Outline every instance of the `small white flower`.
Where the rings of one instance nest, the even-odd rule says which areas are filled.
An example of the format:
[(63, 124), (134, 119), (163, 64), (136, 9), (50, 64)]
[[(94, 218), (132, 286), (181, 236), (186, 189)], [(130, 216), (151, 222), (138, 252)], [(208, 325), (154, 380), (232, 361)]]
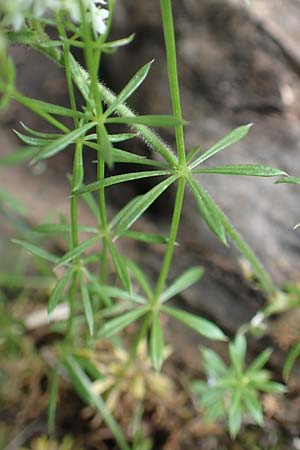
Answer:
[(91, 5), (90, 14), (90, 20), (92, 24), (94, 31), (99, 34), (104, 34), (106, 30), (106, 25), (105, 21), (108, 17), (109, 15), (109, 11), (105, 9), (101, 8), (99, 8), (93, 4)]
[[(76, 23), (81, 23), (82, 19), (81, 14), (81, 10), (79, 0), (0, 0), (0, 18), (2, 15), (4, 24), (10, 26), (17, 31), (22, 28), (28, 15), (32, 14), (38, 18), (42, 16), (49, 11), (57, 12), (64, 11), (69, 15), (71, 20)], [(102, 35), (106, 30), (106, 24), (105, 22), (109, 15), (109, 11), (97, 5), (106, 5), (106, 0), (82, 0), (84, 8), (86, 12), (88, 22), (90, 22), (95, 32)]]

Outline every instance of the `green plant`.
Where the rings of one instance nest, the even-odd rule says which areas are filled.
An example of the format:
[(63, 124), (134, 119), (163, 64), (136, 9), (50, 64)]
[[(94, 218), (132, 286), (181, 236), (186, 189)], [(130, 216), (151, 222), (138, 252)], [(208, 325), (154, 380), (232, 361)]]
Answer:
[(286, 391), (286, 387), (281, 384), (270, 380), (270, 372), (264, 369), (264, 367), (271, 355), (270, 349), (266, 349), (258, 355), (248, 367), (246, 367), (246, 359), (247, 343), (244, 334), (237, 334), (233, 342), (229, 344), (229, 350), (230, 362), (227, 366), (217, 353), (210, 349), (206, 348), (202, 349), (202, 354), (204, 367), (207, 377), (207, 382), (199, 381), (192, 382), (192, 390), (197, 397), (200, 406), (205, 409), (205, 420), (212, 421), (219, 419), (226, 419), (231, 437), (234, 438), (238, 433), (241, 427), (243, 416), (247, 415), (251, 416), (255, 423), (261, 426), (263, 425), (263, 411), (259, 396), (260, 392), (277, 393), (282, 393)]
[[(107, 40), (114, 16), (115, 0), (109, 0), (108, 9), (95, 7), (98, 2), (90, 0), (67, 1), (49, 0), (41, 3), (35, 0), (25, 3), (4, 1), (0, 7), (2, 36), (14, 43), (26, 44), (49, 57), (65, 71), (70, 107), (52, 104), (26, 96), (16, 88), (14, 64), (7, 54), (5, 40), (1, 39), (0, 76), (1, 106), (5, 107), (10, 99), (14, 99), (39, 116), (53, 127), (53, 133), (44, 133), (34, 130), (23, 124), (16, 134), (26, 146), (13, 155), (1, 156), (0, 162), (2, 166), (30, 161), (32, 165), (73, 147), (73, 165), (70, 180), (70, 218), (61, 218), (59, 223), (45, 223), (35, 227), (34, 232), (49, 237), (58, 234), (65, 237), (67, 252), (60, 257), (31, 242), (24, 240), (13, 240), (22, 248), (60, 269), (54, 288), (49, 298), (48, 311), (50, 316), (60, 302), (68, 302), (70, 311), (68, 320), (59, 326), (64, 336), (57, 345), (59, 357), (53, 375), (49, 407), (49, 427), (54, 428), (60, 366), (64, 366), (74, 387), (83, 400), (97, 409), (111, 430), (120, 448), (125, 450), (129, 448), (124, 435), (102, 397), (93, 391), (93, 379), (104, 377), (93, 360), (76, 358), (76, 348), (90, 346), (99, 339), (110, 339), (133, 323), (138, 323), (138, 330), (130, 345), (128, 357), (120, 371), (119, 378), (123, 377), (135, 360), (140, 343), (149, 336), (148, 350), (154, 368), (158, 371), (162, 368), (165, 344), (161, 318), (162, 314), (179, 321), (209, 339), (227, 341), (226, 335), (214, 323), (165, 303), (202, 278), (202, 267), (189, 268), (175, 280), (169, 281), (169, 273), (177, 238), (185, 192), (189, 187), (201, 216), (220, 241), (227, 246), (229, 238), (249, 261), (262, 290), (272, 297), (277, 289), (255, 255), (200, 183), (199, 177), (218, 174), (247, 176), (274, 177), (286, 175), (282, 170), (260, 165), (235, 165), (204, 167), (203, 163), (242, 139), (248, 134), (252, 124), (237, 127), (203, 153), (198, 146), (186, 152), (184, 134), (185, 122), (182, 117), (177, 68), (174, 29), (171, 0), (160, 0), (172, 109), (172, 115), (136, 115), (126, 102), (145, 80), (153, 62), (147, 63), (137, 71), (117, 96), (97, 79), (103, 55), (117, 51), (120, 46), (130, 44), (134, 36), (112, 41)], [(176, 192), (169, 235), (165, 236), (144, 233), (131, 229), (146, 210), (172, 185)], [(117, 242), (122, 239), (132, 239), (144, 241), (150, 245), (165, 244), (165, 254), (154, 285), (139, 265), (120, 252)], [(133, 199), (110, 219), (107, 213), (106, 193), (110, 186), (150, 177), (161, 180), (146, 193)], [(160, 157), (151, 159), (118, 148), (122, 141), (141, 137)], [(78, 221), (78, 202), (84, 200), (95, 216), (95, 227), (86, 227)], [(150, 127), (169, 127), (175, 130), (176, 152), (166, 145)], [(92, 152), (96, 159), (96, 181), (85, 185), (85, 152)], [(124, 173), (120, 175), (107, 175), (106, 169), (111, 169), (116, 162), (124, 165)], [(81, 67), (72, 52), (73, 47), (82, 49), (86, 68)], [(111, 132), (113, 125), (130, 126), (120, 134)], [(52, 39), (47, 33), (46, 26), (56, 29), (57, 39)], [(142, 171), (130, 172), (130, 164), (141, 165)], [(84, 241), (79, 240), (81, 230), (92, 236)], [(111, 273), (115, 273), (118, 280), (116, 285), (109, 282)], [(78, 106), (76, 88), (82, 96), (83, 106)], [(70, 118), (73, 125), (66, 126), (61, 118)], [(51, 16), (42, 16), (48, 7)], [(139, 288), (133, 290), (133, 281)], [(95, 261), (99, 266), (95, 272)]]

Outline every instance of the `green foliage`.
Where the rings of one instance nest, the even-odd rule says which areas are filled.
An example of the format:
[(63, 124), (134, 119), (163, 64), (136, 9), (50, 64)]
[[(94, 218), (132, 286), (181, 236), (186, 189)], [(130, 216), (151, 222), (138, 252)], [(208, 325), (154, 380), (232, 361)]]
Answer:
[[(57, 366), (52, 370), (49, 407), (49, 429), (54, 430), (61, 367), (83, 401), (97, 409), (110, 429), (121, 450), (129, 450), (125, 436), (102, 397), (94, 392), (93, 380), (103, 377), (91, 359), (75, 355), (79, 346), (93, 347), (98, 340), (109, 339), (114, 343), (118, 334), (122, 341), (127, 326), (134, 330), (135, 336), (130, 335), (128, 357), (118, 374), (118, 380), (125, 376), (136, 357), (140, 343), (148, 339), (147, 353), (156, 372), (162, 369), (165, 355), (164, 316), (176, 320), (208, 339), (227, 342), (227, 337), (217, 325), (207, 319), (167, 304), (200, 280), (203, 274), (203, 267), (189, 267), (169, 285), (168, 280), (178, 235), (186, 189), (190, 189), (201, 217), (217, 238), (227, 246), (230, 239), (251, 265), (262, 290), (268, 294), (274, 294), (276, 288), (255, 255), (202, 185), (202, 177), (211, 174), (268, 177), (284, 177), (287, 173), (269, 166), (243, 164), (209, 167), (198, 166), (247, 136), (252, 124), (242, 125), (231, 131), (204, 152), (196, 145), (186, 156), (184, 130), (185, 123), (181, 110), (176, 57), (176, 48), (171, 0), (161, 0), (160, 4), (165, 42), (172, 114), (139, 115), (125, 103), (147, 78), (153, 61), (146, 64), (135, 73), (117, 96), (97, 79), (103, 53), (110, 54), (131, 43), (133, 36), (112, 41), (108, 38), (114, 15), (115, 0), (108, 0), (107, 22), (85, 8), (85, 2), (66, 2), (63, 10), (49, 9), (50, 17), (44, 18), (42, 12), (36, 18), (31, 8), (20, 11), (21, 29), (17, 29), (16, 17), (0, 16), (5, 40), (0, 34), (0, 107), (4, 109), (12, 98), (35, 113), (54, 129), (52, 133), (44, 133), (21, 123), (22, 131), (15, 130), (15, 134), (25, 146), (12, 155), (0, 156), (0, 166), (45, 160), (65, 151), (73, 154), (73, 165), (70, 180), (70, 218), (60, 218), (59, 223), (43, 223), (34, 228), (34, 233), (47, 237), (59, 234), (64, 238), (66, 251), (59, 256), (26, 239), (13, 241), (26, 251), (50, 264), (57, 275), (48, 299), (48, 313), (52, 316), (60, 303), (67, 303), (70, 315), (60, 326), (61, 337)], [(250, 414), (256, 423), (263, 424), (263, 414), (258, 396), (259, 392), (284, 392), (283, 386), (270, 381), (269, 373), (262, 369), (270, 355), (269, 349), (261, 353), (249, 367), (245, 369), (246, 341), (244, 335), (238, 335), (233, 343), (229, 343), (230, 366), (226, 366), (216, 353), (208, 349), (203, 349), (203, 359), (211, 383), (193, 383), (209, 419), (227, 418), (231, 435), (236, 436), (245, 413)], [(6, 39), (37, 49), (60, 66), (65, 73), (70, 107), (53, 104), (26, 96), (15, 87), (15, 65), (7, 55)], [(166, 236), (132, 229), (139, 219), (171, 186), (175, 193), (170, 229)], [(138, 240), (148, 245), (162, 245), (164, 255), (155, 280), (149, 280), (142, 261), (133, 261), (122, 251), (118, 241), (124, 239)], [(150, 177), (158, 182), (142, 195), (134, 197), (109, 220), (107, 210), (108, 188)], [(140, 137), (159, 157), (142, 156), (115, 146)], [(85, 184), (86, 163), (84, 153), (92, 152), (96, 161), (95, 181)], [(83, 200), (94, 216), (95, 224), (92, 228), (79, 222), (78, 207)], [(175, 136), (175, 152), (150, 127), (171, 128)], [(151, 444), (135, 429), (133, 450), (149, 449)], [(22, 207), (6, 193), (0, 191), (0, 200), (20, 212)], [(82, 49), (85, 69), (75, 60), (73, 47)], [(123, 163), (124, 173), (110, 176), (109, 171), (115, 163)], [(295, 350), (286, 363), (285, 372), (286, 378), (299, 352)], [(298, 183), (298, 179), (285, 177), (277, 181), (283, 183)], [(142, 169), (134, 172), (127, 169), (128, 164), (136, 164)], [(54, 28), (55, 41), (47, 33), (48, 26)], [(80, 108), (76, 89), (81, 95)], [(98, 34), (99, 25), (104, 32)], [(138, 414), (136, 424), (142, 418)], [(83, 232), (93, 235), (88, 238)]]
[(259, 395), (261, 392), (276, 393), (282, 393), (286, 392), (285, 386), (281, 384), (270, 380), (270, 373), (264, 367), (270, 357), (271, 353), (269, 348), (260, 353), (248, 367), (246, 365), (246, 357), (247, 345), (245, 336), (239, 332), (229, 346), (229, 352), (230, 360), (229, 365), (226, 365), (217, 353), (210, 349), (206, 348), (202, 348), (202, 355), (204, 367), (207, 377), (207, 382), (199, 381), (192, 382), (192, 390), (196, 396), (200, 406), (205, 410), (205, 417), (208, 421), (212, 421), (226, 419), (229, 431), (232, 438), (236, 437), (242, 425), (242, 420), (245, 415), (250, 415), (256, 424), (263, 426), (263, 411)]

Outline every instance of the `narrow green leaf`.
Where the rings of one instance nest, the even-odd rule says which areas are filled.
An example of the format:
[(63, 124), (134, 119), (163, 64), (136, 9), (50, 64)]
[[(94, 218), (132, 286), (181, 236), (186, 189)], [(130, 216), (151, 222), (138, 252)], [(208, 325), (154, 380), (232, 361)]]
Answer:
[(143, 156), (138, 155), (119, 149), (115, 149), (114, 147), (113, 153), (115, 162), (123, 163), (138, 164), (142, 164), (147, 166), (151, 166), (164, 168), (168, 168), (168, 164), (158, 161), (149, 159)]
[[(112, 150), (113, 154), (113, 158), (114, 162), (127, 163), (136, 164), (140, 164), (157, 167), (168, 168), (169, 166), (165, 163), (158, 161), (149, 159), (143, 156), (142, 156), (129, 152), (119, 149), (113, 148)], [(86, 146), (92, 149), (97, 150), (99, 149), (99, 145), (97, 143), (93, 142), (85, 141), (85, 146)]]
[(291, 370), (294, 365), (297, 358), (299, 357), (300, 353), (300, 342), (298, 342), (292, 349), (289, 353), (284, 364), (283, 371), (283, 376), (285, 381), (287, 381), (290, 375)]
[(188, 178), (188, 183), (193, 193), (198, 207), (203, 218), (209, 227), (218, 238), (226, 245), (227, 245), (226, 235), (222, 220), (222, 217), (219, 213), (219, 211), (215, 203), (211, 198), (204, 188), (192, 178)]
[(62, 136), (61, 134), (45, 133), (38, 131), (32, 129), (22, 122), (20, 122), (20, 124), (26, 132), (30, 134), (35, 137), (39, 137), (45, 139), (54, 139), (58, 138)]
[(21, 240), (13, 239), (12, 242), (21, 246), (26, 250), (34, 255), (53, 263), (57, 263), (59, 260), (59, 258), (45, 250), (35, 245)]
[(144, 315), (148, 310), (148, 306), (140, 307), (111, 320), (106, 322), (100, 330), (99, 335), (100, 338), (106, 338), (110, 337), (123, 329)]
[(48, 223), (50, 224), (42, 224), (35, 227), (33, 229), (34, 232), (46, 234), (54, 234), (70, 232), (71, 228), (72, 227), (68, 224), (58, 223), (60, 224), (54, 224)]
[(186, 163), (187, 161), (188, 165), (198, 153), (202, 150), (201, 146), (196, 146), (192, 148), (191, 148), (187, 155)]
[(96, 219), (99, 224), (101, 220), (100, 214), (100, 211), (97, 203), (95, 199), (92, 194), (88, 192), (89, 193), (82, 194), (81, 197), (89, 208), (93, 214)]
[(47, 417), (48, 431), (50, 433), (54, 433), (55, 429), (55, 425), (56, 411), (58, 396), (58, 391), (59, 377), (57, 368), (56, 368), (51, 371), (50, 387), (50, 391), (48, 405), (48, 419)]
[(255, 390), (246, 388), (243, 392), (243, 402), (245, 406), (245, 408), (252, 417), (257, 424), (261, 426), (262, 426), (264, 422), (264, 418), (262, 408), (257, 394)]
[(128, 300), (131, 302), (141, 304), (143, 305), (147, 302), (143, 296), (130, 292), (124, 290), (120, 288), (113, 286), (101, 284), (98, 279), (89, 273), (88, 276), (92, 284), (92, 287), (94, 290), (96, 294), (97, 292), (100, 296), (104, 295), (110, 298), (115, 298), (119, 299)]
[(241, 367), (243, 368), (245, 364), (245, 361), (247, 349), (247, 343), (245, 335), (242, 333), (238, 332), (234, 340), (234, 347), (235, 353), (241, 363)]
[(121, 236), (150, 206), (177, 178), (177, 176), (171, 176), (157, 185), (145, 194), (135, 198), (134, 201), (130, 202), (130, 205), (126, 205), (118, 214), (118, 223), (116, 229), (116, 233)]
[(122, 315), (124, 313), (134, 309), (135, 305), (131, 302), (127, 301), (122, 301), (122, 303), (117, 303), (112, 306), (108, 306), (101, 310), (101, 318), (111, 318), (113, 317)]
[(256, 372), (263, 368), (268, 361), (272, 353), (272, 350), (269, 348), (267, 348), (258, 355), (247, 369), (247, 374), (249, 374), (249, 375), (254, 372)]
[(46, 139), (38, 137), (34, 137), (25, 135), (16, 130), (13, 130), (14, 132), (19, 138), (22, 142), (30, 146), (35, 147), (43, 147), (53, 142), (53, 140), (51, 139)]
[(106, 119), (105, 122), (107, 123), (126, 124), (130, 124), (128, 125), (134, 124), (145, 125), (149, 127), (172, 127), (170, 128), (176, 127), (182, 124), (181, 120), (180, 120), (174, 116), (166, 115), (139, 115), (141, 116), (125, 117), (111, 117)]
[(151, 244), (167, 244), (170, 240), (166, 237), (161, 235), (149, 233), (140, 232), (136, 231), (126, 231), (121, 237), (125, 237), (143, 242)]
[(192, 169), (209, 158), (213, 156), (217, 153), (230, 146), (243, 139), (248, 133), (252, 125), (251, 123), (247, 125), (241, 126), (235, 129), (228, 134), (220, 140), (214, 145), (206, 151), (190, 165)]
[(124, 259), (119, 252), (114, 244), (109, 240), (108, 241), (108, 248), (111, 255), (116, 272), (122, 284), (126, 290), (130, 293), (132, 289), (131, 284), (130, 278), (128, 273), (126, 263)]
[(80, 286), (82, 299), (85, 315), (89, 330), (91, 336), (93, 336), (94, 332), (94, 318), (93, 309), (88, 289), (84, 280), (82, 279), (81, 278)]
[(101, 396), (97, 395), (93, 392), (92, 384), (90, 380), (74, 358), (70, 355), (66, 355), (64, 360), (64, 364), (66, 367), (71, 380), (75, 388), (82, 399), (88, 404), (94, 406), (103, 418), (106, 424), (112, 433), (121, 450), (130, 450), (129, 446), (127, 445), (126, 440), (123, 434), (121, 429), (115, 420), (110, 411), (107, 407)]
[(57, 139), (50, 144), (43, 148), (36, 156), (33, 161), (35, 162), (53, 156), (61, 151), (80, 137), (84, 135), (88, 130), (95, 126), (94, 122), (83, 125), (82, 127), (81, 127), (74, 130), (69, 133), (67, 133), (60, 138)]
[(241, 399), (241, 390), (238, 388), (234, 391), (229, 411), (228, 425), (230, 434), (232, 438), (236, 437), (241, 427), (243, 410), (242, 408)]
[(160, 310), (173, 317), (177, 320), (183, 323), (190, 328), (194, 329), (196, 331), (200, 334), (208, 338), (209, 339), (225, 341), (227, 340), (227, 338), (220, 328), (211, 322), (188, 312), (171, 307), (163, 305), (160, 308)]
[(26, 147), (20, 149), (13, 153), (5, 154), (7, 155), (0, 156), (0, 166), (10, 166), (24, 163), (29, 161), (36, 155), (38, 151), (36, 147)]
[(46, 102), (23, 96), (22, 94), (22, 103), (26, 106), (30, 108), (33, 107), (48, 113), (61, 116), (74, 118), (75, 117), (83, 117), (87, 116), (85, 114), (78, 111), (75, 111), (61, 106)]
[(117, 143), (132, 139), (136, 137), (138, 135), (135, 133), (122, 133), (118, 134), (110, 134), (108, 135), (110, 142), (115, 143)]
[(130, 173), (108, 177), (103, 180), (91, 183), (92, 184), (87, 185), (80, 189), (75, 193), (79, 194), (83, 194), (87, 192), (91, 192), (97, 190), (102, 187), (106, 187), (124, 182), (133, 181), (139, 179), (157, 176), (169, 175), (171, 171), (165, 170), (158, 170), (156, 171), (152, 171), (138, 172)]
[(58, 304), (62, 296), (64, 290), (73, 272), (72, 270), (68, 270), (70, 271), (66, 271), (64, 275), (58, 280), (50, 296), (48, 303), (48, 314), (50, 315), (54, 310)]
[(134, 33), (129, 36), (125, 38), (120, 39), (108, 42), (105, 42), (102, 46), (103, 50), (106, 52), (110, 50), (115, 50), (120, 47), (125, 46), (132, 42), (135, 36), (135, 33)]
[(83, 242), (65, 254), (61, 259), (57, 260), (58, 263), (57, 266), (61, 266), (68, 263), (83, 253), (90, 247), (98, 241), (99, 241), (100, 237), (99, 236), (95, 236)]
[(110, 168), (112, 167), (114, 162), (113, 157), (113, 147), (108, 135), (106, 128), (102, 124), (100, 127), (100, 136), (101, 140), (100, 145), (100, 149), (102, 153), (104, 159), (107, 164)]
[[(229, 344), (229, 353), (231, 361), (232, 364), (238, 376), (242, 373), (244, 366), (245, 360), (245, 350), (246, 352), (245, 341), (246, 343), (244, 336), (242, 338), (242, 335), (238, 335), (239, 337), (239, 343), (235, 340), (234, 342)], [(242, 341), (243, 338), (243, 343)]]
[(269, 166), (263, 165), (232, 165), (230, 166), (210, 167), (206, 168), (193, 170), (193, 173), (202, 174), (218, 174), (229, 175), (246, 176), (269, 177), (273, 177), (277, 176), (288, 175), (281, 170)]
[(131, 260), (127, 259), (126, 263), (129, 269), (132, 273), (136, 280), (138, 284), (142, 289), (146, 295), (149, 300), (153, 295), (153, 293), (149, 282), (146, 275), (138, 265)]
[(259, 381), (251, 382), (251, 386), (252, 386), (261, 391), (268, 393), (286, 393), (288, 389), (287, 388), (287, 387), (282, 384), (272, 381), (266, 380), (268, 381)]
[(224, 362), (216, 352), (208, 348), (201, 348), (201, 353), (202, 353), (205, 370), (208, 377), (212, 377), (215, 379), (219, 378), (224, 376), (228, 369)]
[[(71, 225), (66, 223), (50, 224), (52, 223), (46, 223), (37, 226), (33, 228), (33, 232), (35, 232), (43, 234), (50, 234), (69, 233), (71, 230)], [(81, 232), (93, 233), (97, 234), (99, 233), (99, 229), (92, 227), (83, 226), (79, 226), (78, 229)]]
[(285, 177), (276, 181), (275, 184), (284, 184), (282, 183), (291, 184), (300, 184), (300, 177)]
[(19, 201), (14, 197), (7, 192), (2, 190), (0, 190), (0, 202), (2, 202), (6, 204), (11, 208), (21, 215), (25, 215), (26, 213), (26, 208), (23, 203), (22, 203)]
[(72, 185), (72, 190), (75, 191), (81, 187), (83, 180), (84, 176), (83, 155), (83, 147), (77, 145), (75, 149), (74, 162), (73, 166), (74, 166), (73, 170)]
[(161, 302), (164, 302), (168, 300), (197, 282), (202, 276), (204, 272), (203, 268), (199, 266), (188, 269), (182, 275), (178, 277), (176, 281), (173, 283), (161, 294), (160, 299)]
[(160, 320), (158, 312), (154, 312), (152, 320), (152, 323), (150, 339), (150, 352), (152, 364), (156, 371), (160, 371), (163, 363), (164, 338), (163, 331)]
[(140, 68), (127, 84), (116, 98), (111, 104), (105, 112), (105, 116), (107, 117), (114, 112), (114, 111), (118, 106), (126, 101), (138, 88), (142, 83), (147, 76), (152, 65), (153, 61), (151, 61)]
[(105, 378), (96, 365), (94, 365), (92, 360), (90, 359), (90, 355), (86, 355), (82, 356), (83, 355), (79, 354), (74, 353), (73, 356), (76, 361), (85, 372), (95, 380), (101, 380)]

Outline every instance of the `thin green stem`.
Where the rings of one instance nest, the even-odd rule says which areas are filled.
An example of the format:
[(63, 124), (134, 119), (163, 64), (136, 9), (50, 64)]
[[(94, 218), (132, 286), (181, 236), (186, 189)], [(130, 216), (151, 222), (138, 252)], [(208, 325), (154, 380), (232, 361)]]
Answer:
[[(88, 70), (90, 77), (90, 95), (94, 102), (97, 116), (99, 122), (96, 127), (98, 149), (97, 154), (97, 181), (102, 181), (105, 177), (105, 163), (101, 146), (102, 146), (101, 128), (102, 124), (103, 109), (101, 96), (99, 90), (98, 74), (101, 58), (101, 45), (97, 48), (93, 48), (93, 42), (91, 31), (88, 25), (82, 8), (83, 35), (85, 46), (85, 57)], [(107, 251), (106, 232), (108, 223), (107, 218), (105, 191), (104, 187), (100, 187), (98, 190), (98, 198), (100, 217), (101, 222), (99, 226), (104, 233), (104, 236), (102, 240), (101, 269), (100, 277), (102, 282), (105, 282), (107, 277)], [(103, 44), (109, 31), (109, 27), (105, 35), (101, 36), (99, 42)], [(110, 28), (112, 17), (112, 11), (110, 11)]]
[(130, 349), (130, 353), (126, 362), (117, 375), (117, 379), (113, 387), (114, 389), (118, 384), (124, 377), (124, 376), (128, 371), (128, 370), (135, 360), (138, 352), (140, 342), (144, 339), (147, 334), (152, 316), (152, 312), (150, 312), (146, 314), (139, 330)]
[(172, 220), (168, 244), (161, 269), (159, 277), (157, 283), (154, 296), (152, 300), (152, 306), (154, 306), (158, 303), (160, 295), (165, 285), (169, 271), (174, 251), (180, 221), (182, 209), (185, 190), (186, 180), (184, 177), (181, 177), (178, 183), (175, 202)]
[(173, 113), (181, 122), (181, 124), (175, 128), (176, 141), (179, 161), (179, 166), (183, 168), (186, 164), (186, 157), (185, 150), (184, 133), (182, 121), (182, 114), (180, 97), (177, 65), (176, 48), (173, 17), (171, 0), (162, 0), (160, 1), (164, 35), (167, 60), (168, 74)]
[[(57, 24), (59, 33), (61, 38), (63, 42), (63, 50), (65, 70), (68, 90), (69, 97), (71, 109), (77, 113), (77, 108), (72, 77), (71, 73), (70, 60), (70, 45), (67, 40), (67, 36), (64, 28), (61, 21), (60, 14), (57, 14)], [(79, 119), (75, 114), (74, 119), (74, 125), (77, 129), (79, 125)]]

